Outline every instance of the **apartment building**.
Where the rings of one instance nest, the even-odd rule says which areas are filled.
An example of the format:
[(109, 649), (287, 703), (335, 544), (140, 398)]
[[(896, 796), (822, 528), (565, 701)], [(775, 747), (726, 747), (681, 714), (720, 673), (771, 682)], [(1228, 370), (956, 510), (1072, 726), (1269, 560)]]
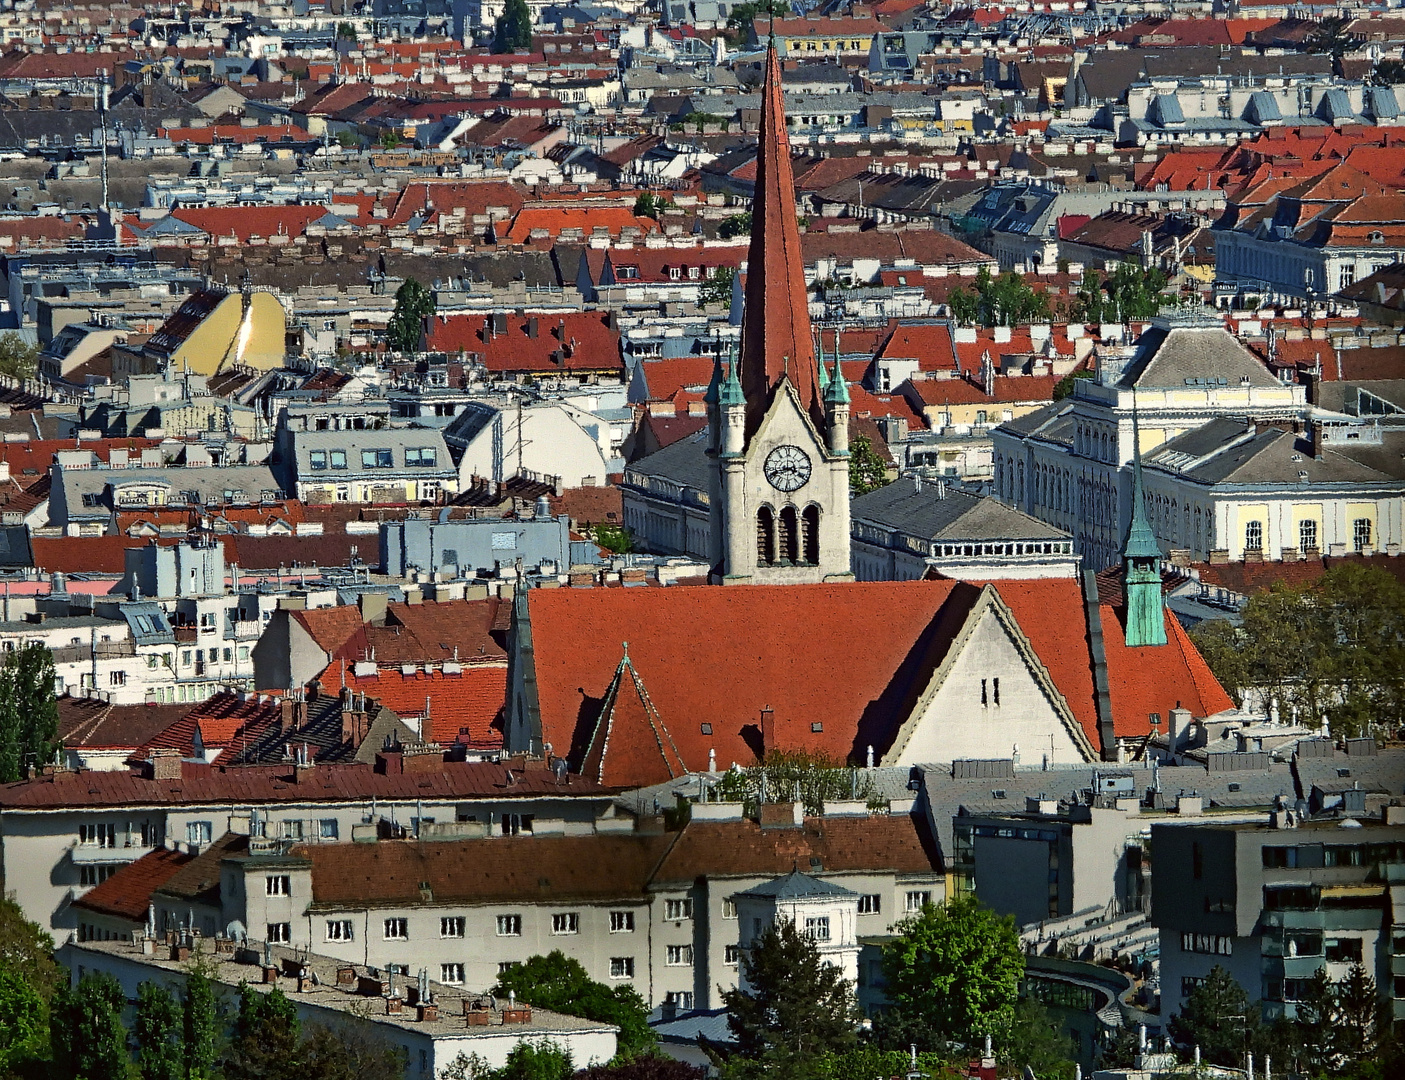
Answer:
[(374, 834), (398, 835), (461, 822), (490, 836), (586, 833), (610, 828), (616, 816), (606, 792), (576, 776), (559, 775), (543, 766), (525, 769), (436, 759), (431, 773), (403, 772), (403, 754), (386, 751), (375, 764), (281, 765), (224, 768), (159, 754), (141, 768), (123, 771), (57, 771), (0, 788), (0, 872), (27, 917), (54, 931), (65, 932), (79, 925), (72, 903), (128, 865), (171, 844), (187, 854), (199, 854), (227, 833), (321, 846), (346, 842), (364, 825)]
[[(757, 819), (743, 817), (741, 804), (696, 804), (692, 819), (674, 832), (649, 815), (637, 821), (605, 817), (548, 835), (543, 827), (488, 839), (482, 822), (422, 831), (417, 839), (335, 844), (225, 836), (201, 856), (204, 872), (183, 872), (148, 890), (158, 929), (193, 924), (204, 934), (238, 920), (252, 937), (311, 950), (343, 962), (411, 973), (424, 968), (444, 984), (489, 987), (511, 965), (558, 948), (581, 963), (593, 978), (608, 985), (632, 985), (649, 1003), (715, 1009), (722, 990), (738, 985), (738, 896), (802, 865), (857, 912), (841, 939), (885, 933), (905, 915), (944, 895), (942, 875), (929, 859), (923, 819), (902, 811), (870, 815), (861, 802), (817, 818), (805, 816), (798, 802), (763, 806)], [(123, 935), (148, 921), (145, 900), (122, 920), (104, 897), (160, 875), (171, 854), (158, 849), (74, 907), (85, 934)], [(192, 889), (197, 878), (219, 882), (218, 888)]]
[(1366, 791), (1357, 788), (1343, 810), (1319, 820), (1302, 816), (1307, 804), (1276, 810), (1266, 822), (1152, 827), (1153, 869), (1152, 921), (1160, 933), (1162, 1016), (1173, 1016), (1215, 965), (1230, 971), (1252, 1000), (1261, 1001), (1265, 1020), (1292, 1016), (1312, 977), (1323, 968), (1331, 979), (1340, 979), (1354, 963), (1364, 965), (1396, 1019), (1405, 1014), (1405, 921), (1399, 886), (1405, 879), (1405, 817), (1397, 805), (1369, 817), (1364, 813)]

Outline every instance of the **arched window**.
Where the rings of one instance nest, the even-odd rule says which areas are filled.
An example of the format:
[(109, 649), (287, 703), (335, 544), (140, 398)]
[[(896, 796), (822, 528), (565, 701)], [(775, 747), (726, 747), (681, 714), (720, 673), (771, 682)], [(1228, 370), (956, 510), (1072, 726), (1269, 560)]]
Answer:
[(775, 531), (775, 523), (774, 514), (770, 506), (763, 505), (760, 509), (757, 516), (757, 560), (759, 565), (772, 565), (776, 562)]
[(818, 506), (810, 505), (804, 509), (801, 519), (802, 545), (804, 560), (808, 565), (817, 565), (819, 561), (819, 526), (820, 512)]
[(795, 564), (799, 562), (799, 543), (797, 513), (795, 506), (786, 506), (781, 511), (779, 517), (778, 542), (778, 558), (781, 563)]

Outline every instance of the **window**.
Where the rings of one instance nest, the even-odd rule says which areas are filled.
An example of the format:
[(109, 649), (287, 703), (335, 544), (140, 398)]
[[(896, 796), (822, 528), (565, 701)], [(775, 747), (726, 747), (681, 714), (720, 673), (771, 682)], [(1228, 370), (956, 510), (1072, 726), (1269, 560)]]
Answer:
[(1245, 549), (1249, 551), (1262, 551), (1263, 545), (1263, 523), (1257, 520), (1253, 520), (1246, 523), (1245, 528)]
[(634, 931), (635, 927), (634, 913), (630, 911), (610, 911), (610, 933), (629, 933)]
[(1362, 938), (1329, 938), (1325, 940), (1324, 957), (1328, 963), (1361, 963), (1363, 955)]
[(126, 675), (125, 671), (116, 670), (109, 672), (109, 685), (115, 687), (120, 687), (125, 686), (126, 679)]
[(441, 938), (463, 938), (465, 934), (465, 917), (443, 917), (440, 921), (440, 932)]
[(1314, 549), (1318, 547), (1318, 535), (1317, 522), (1313, 520), (1304, 520), (1299, 522), (1299, 549), (1305, 553), (1308, 549)]
[(496, 924), (497, 936), (522, 936), (522, 917), (516, 914), (497, 915)]
[(336, 841), (339, 837), (339, 827), (337, 819), (333, 818), (319, 820), (319, 837), (323, 840), (329, 840)]
[(291, 891), (289, 875), (266, 875), (266, 896), (289, 896)]
[(406, 466), (431, 467), (436, 466), (436, 449), (432, 447), (410, 448), (405, 451)]
[(385, 918), (383, 926), (383, 940), (408, 940), (408, 920), (403, 917)]
[(673, 1007), (679, 1010), (691, 1010), (693, 1007), (693, 996), (692, 992), (667, 992), (665, 999), (665, 1004)]
[(266, 941), (275, 944), (288, 944), (291, 939), (291, 927), (289, 922), (266, 924)]
[(1233, 943), (1232, 937), (1221, 935), (1202, 934), (1187, 932), (1183, 932), (1181, 936), (1181, 946), (1182, 952), (1228, 956), (1232, 955)]
[(634, 977), (634, 957), (612, 957), (610, 961), (609, 973), (611, 979), (630, 979)]
[(981, 683), (980, 699), (982, 706), (989, 706), (988, 680), (982, 678)]
[(737, 910), (735, 900), (731, 898), (724, 898), (722, 902), (722, 917), (725, 919), (737, 919)]
[(206, 844), (210, 843), (212, 838), (212, 824), (208, 821), (200, 821), (196, 822), (188, 822), (186, 826), (187, 842), (191, 843)]
[(692, 918), (692, 899), (665, 900), (665, 918), (669, 921), (680, 921)]
[(906, 912), (919, 912), (927, 905), (931, 903), (931, 893), (928, 891), (908, 891), (906, 894)]
[(726, 945), (724, 948), (724, 963), (728, 966), (737, 966), (739, 958), (739, 945)]
[(1192, 873), (1193, 879), (1197, 880), (1202, 879), (1204, 858), (1203, 845), (1199, 842), (1192, 842)]
[(520, 966), (520, 961), (504, 961), (498, 963), (498, 974), (501, 976), (514, 968)]
[(367, 469), (380, 468), (393, 468), (393, 451), (387, 447), (361, 450), (361, 461), (362, 467)]
[(532, 834), (533, 830), (534, 815), (526, 814), (503, 814), (501, 820), (501, 827), (502, 835)]
[(554, 913), (552, 917), (552, 933), (556, 935), (570, 935), (579, 933), (579, 914), (574, 912)]
[(1339, 268), (1339, 289), (1344, 289), (1355, 283), (1356, 269), (1354, 264), (1347, 264)]
[(1263, 847), (1262, 852), (1262, 863), (1264, 868), (1278, 869), (1287, 868), (1296, 868), (1298, 864), (1298, 849), (1294, 847)]
[(327, 468), (327, 454), (325, 450), (312, 450), (309, 455), (309, 464), (312, 469), (317, 470), (322, 470)]
[(347, 463), (346, 452), (343, 450), (331, 450), (329, 456), (330, 464), (332, 469), (347, 469)]
[(96, 846), (106, 848), (112, 848), (116, 846), (116, 835), (115, 824), (105, 823), (79, 825), (79, 843), (85, 846)]
[(450, 985), (457, 985), (464, 983), (464, 965), (460, 963), (441, 964), (441, 982)]
[(877, 894), (861, 895), (858, 902), (858, 914), (878, 914), (881, 910), (881, 897)]
[(806, 936), (817, 942), (826, 942), (830, 940), (830, 920), (827, 916), (805, 917), (805, 930)]
[(1372, 523), (1370, 519), (1361, 518), (1353, 520), (1353, 543), (1355, 552), (1361, 552), (1372, 543)]
[(115, 872), (118, 867), (111, 865), (103, 865), (85, 864), (80, 867), (80, 886), (95, 886), (107, 880)]
[(282, 838), (300, 841), (303, 839), (303, 822), (299, 819), (293, 819), (291, 820), (285, 820), (280, 823), (280, 830)]
[(353, 921), (348, 919), (338, 919), (326, 921), (326, 940), (330, 942), (349, 942), (354, 940)]
[(666, 949), (666, 966), (691, 966), (693, 961), (693, 951), (691, 945), (668, 945)]
[(1195, 989), (1204, 983), (1205, 979), (1201, 977), (1182, 977), (1181, 982), (1181, 997), (1189, 997), (1195, 990)]

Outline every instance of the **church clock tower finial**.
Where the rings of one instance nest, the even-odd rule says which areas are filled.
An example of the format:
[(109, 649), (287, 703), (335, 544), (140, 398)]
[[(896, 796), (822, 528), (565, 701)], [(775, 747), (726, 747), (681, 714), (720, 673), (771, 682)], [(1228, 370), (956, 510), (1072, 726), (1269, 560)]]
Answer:
[(1124, 554), (1124, 590), (1126, 598), (1125, 642), (1130, 647), (1166, 645), (1167, 641), (1161, 577), (1161, 551), (1146, 516), (1140, 445), (1139, 419), (1134, 397), (1133, 408), (1133, 437), (1134, 441), (1132, 513)]

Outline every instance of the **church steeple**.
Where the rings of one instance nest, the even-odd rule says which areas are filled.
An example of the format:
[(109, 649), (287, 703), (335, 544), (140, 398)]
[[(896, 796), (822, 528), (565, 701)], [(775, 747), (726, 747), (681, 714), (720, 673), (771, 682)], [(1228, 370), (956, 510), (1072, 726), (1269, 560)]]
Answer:
[(1124, 554), (1124, 589), (1126, 600), (1125, 642), (1129, 647), (1167, 645), (1161, 576), (1161, 551), (1146, 516), (1140, 445), (1139, 423), (1134, 401), (1133, 418), (1134, 455), (1131, 518)]
[(740, 379), (747, 402), (747, 435), (754, 433), (782, 377), (788, 377), (798, 393), (802, 406), (819, 425), (823, 420), (820, 379), (809, 315), (803, 255), (795, 209), (795, 190), (779, 60), (773, 46), (766, 55), (750, 245), (748, 252)]

